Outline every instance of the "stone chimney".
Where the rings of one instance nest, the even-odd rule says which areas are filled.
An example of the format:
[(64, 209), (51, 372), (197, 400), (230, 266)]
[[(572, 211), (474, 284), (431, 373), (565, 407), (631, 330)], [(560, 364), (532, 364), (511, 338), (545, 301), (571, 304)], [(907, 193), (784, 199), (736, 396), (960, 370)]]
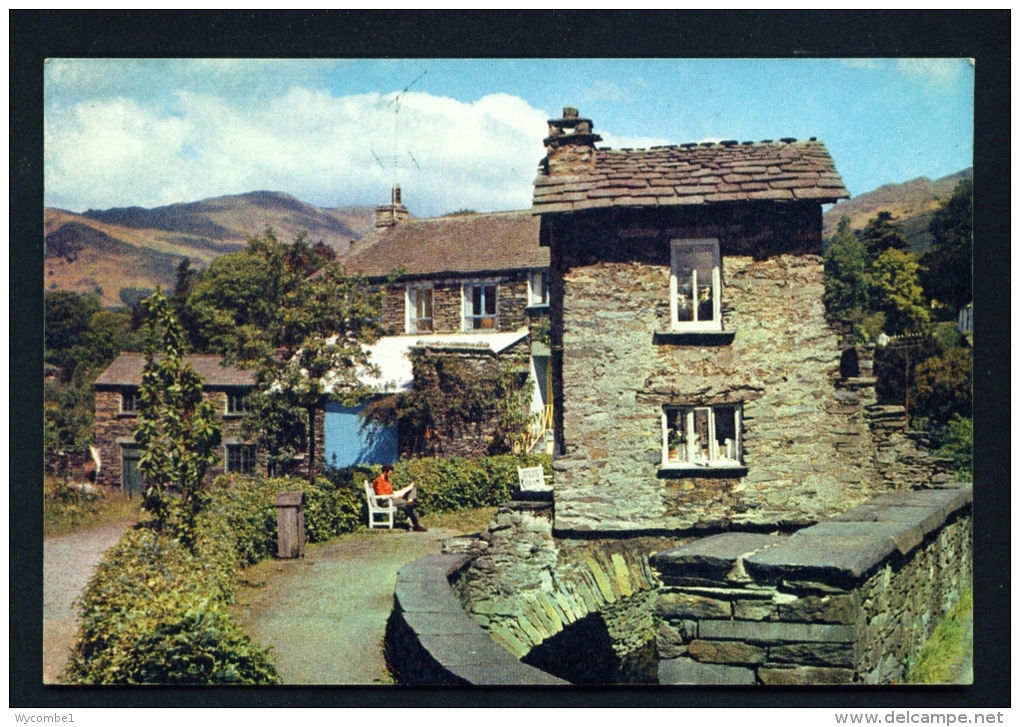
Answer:
[(391, 204), (380, 205), (376, 207), (376, 214), (375, 227), (377, 228), (393, 226), (402, 221), (408, 220), (410, 216), (408, 209), (403, 206), (401, 199), (401, 190), (399, 184), (395, 184), (391, 191)]
[(547, 153), (546, 162), (546, 173), (551, 176), (576, 175), (588, 173), (594, 169), (596, 158), (595, 143), (602, 140), (599, 135), (592, 133), (593, 125), (590, 119), (579, 118), (577, 109), (572, 107), (564, 107), (562, 119), (552, 119), (548, 121), (549, 135), (544, 141)]

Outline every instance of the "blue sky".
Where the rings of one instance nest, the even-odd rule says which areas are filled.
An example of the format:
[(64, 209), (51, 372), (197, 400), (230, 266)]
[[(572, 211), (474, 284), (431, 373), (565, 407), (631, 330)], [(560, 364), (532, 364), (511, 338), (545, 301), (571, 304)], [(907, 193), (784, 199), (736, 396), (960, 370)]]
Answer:
[[(922, 176), (934, 179), (972, 165), (974, 68), (965, 59), (645, 60), (56, 60), (48, 61), (45, 72), (45, 203), (71, 210), (137, 205), (147, 207), (264, 189), (286, 192), (318, 206), (377, 204), (386, 201), (394, 178), (402, 184), (405, 202), (416, 216), (429, 216), (463, 208), (487, 211), (528, 207), (536, 165), (544, 153), (545, 121), (571, 104), (592, 120), (605, 145), (617, 147), (728, 139), (745, 140), (817, 137), (825, 142), (852, 195)], [(395, 113), (394, 96), (416, 79)]]

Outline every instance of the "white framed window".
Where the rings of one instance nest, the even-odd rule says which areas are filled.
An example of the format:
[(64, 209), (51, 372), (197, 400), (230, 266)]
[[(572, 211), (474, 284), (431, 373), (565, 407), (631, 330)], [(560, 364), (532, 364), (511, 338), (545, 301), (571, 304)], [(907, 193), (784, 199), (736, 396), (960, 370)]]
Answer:
[(549, 301), (548, 279), (549, 275), (548, 270), (538, 270), (529, 274), (529, 306), (549, 306)]
[(241, 474), (252, 474), (254, 470), (255, 460), (255, 449), (253, 445), (249, 444), (225, 444), (226, 454), (225, 471)]
[(407, 289), (406, 307), (407, 315), (406, 331), (411, 334), (416, 333), (434, 333), (434, 289), (430, 286), (414, 286)]
[(673, 330), (722, 330), (720, 292), (721, 288), (720, 252), (718, 239), (704, 239), (675, 239), (671, 241), (671, 271), (670, 284), (671, 326)]
[(497, 305), (497, 291), (498, 287), (495, 282), (464, 284), (463, 289), (463, 295), (464, 311), (463, 316), (464, 330), (498, 330)]
[(238, 416), (245, 414), (249, 411), (248, 392), (240, 390), (227, 390), (226, 414)]
[(662, 415), (662, 463), (664, 467), (690, 468), (707, 467), (730, 467), (741, 466), (742, 456), (742, 410), (738, 403), (725, 405), (664, 407)]
[(138, 410), (137, 408), (138, 402), (138, 389), (133, 387), (127, 387), (120, 390), (120, 414), (136, 415)]

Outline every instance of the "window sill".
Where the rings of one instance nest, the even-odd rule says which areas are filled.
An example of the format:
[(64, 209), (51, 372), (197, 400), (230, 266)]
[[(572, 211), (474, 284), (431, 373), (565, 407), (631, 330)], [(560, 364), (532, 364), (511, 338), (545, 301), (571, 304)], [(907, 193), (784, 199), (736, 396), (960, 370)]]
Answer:
[(119, 412), (117, 415), (118, 418), (137, 418), (137, 412)]
[(543, 304), (531, 304), (526, 307), (526, 311), (530, 313), (537, 313), (548, 312), (550, 305), (547, 303)]
[(240, 419), (245, 416), (246, 412), (228, 412), (223, 415), (223, 419)]
[(748, 471), (747, 467), (739, 465), (694, 466), (684, 465), (662, 465), (657, 472), (657, 477), (667, 479), (680, 479), (699, 478), (704, 479), (741, 478), (747, 475)]
[(715, 330), (713, 331), (679, 331), (657, 332), (653, 334), (653, 345), (711, 346), (729, 346), (735, 338), (735, 331), (727, 331)]

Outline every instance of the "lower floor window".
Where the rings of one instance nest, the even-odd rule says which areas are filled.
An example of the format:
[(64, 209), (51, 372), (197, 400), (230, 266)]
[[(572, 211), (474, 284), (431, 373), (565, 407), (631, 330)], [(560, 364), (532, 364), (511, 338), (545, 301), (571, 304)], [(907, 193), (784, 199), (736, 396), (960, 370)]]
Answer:
[(242, 474), (250, 474), (254, 471), (255, 455), (254, 445), (244, 444), (233, 444), (231, 445), (226, 445), (226, 471)]
[(706, 466), (740, 466), (742, 456), (741, 427), (741, 409), (739, 405), (728, 405), (672, 407), (664, 408), (662, 420), (663, 432), (663, 464), (669, 466), (687, 467)]

